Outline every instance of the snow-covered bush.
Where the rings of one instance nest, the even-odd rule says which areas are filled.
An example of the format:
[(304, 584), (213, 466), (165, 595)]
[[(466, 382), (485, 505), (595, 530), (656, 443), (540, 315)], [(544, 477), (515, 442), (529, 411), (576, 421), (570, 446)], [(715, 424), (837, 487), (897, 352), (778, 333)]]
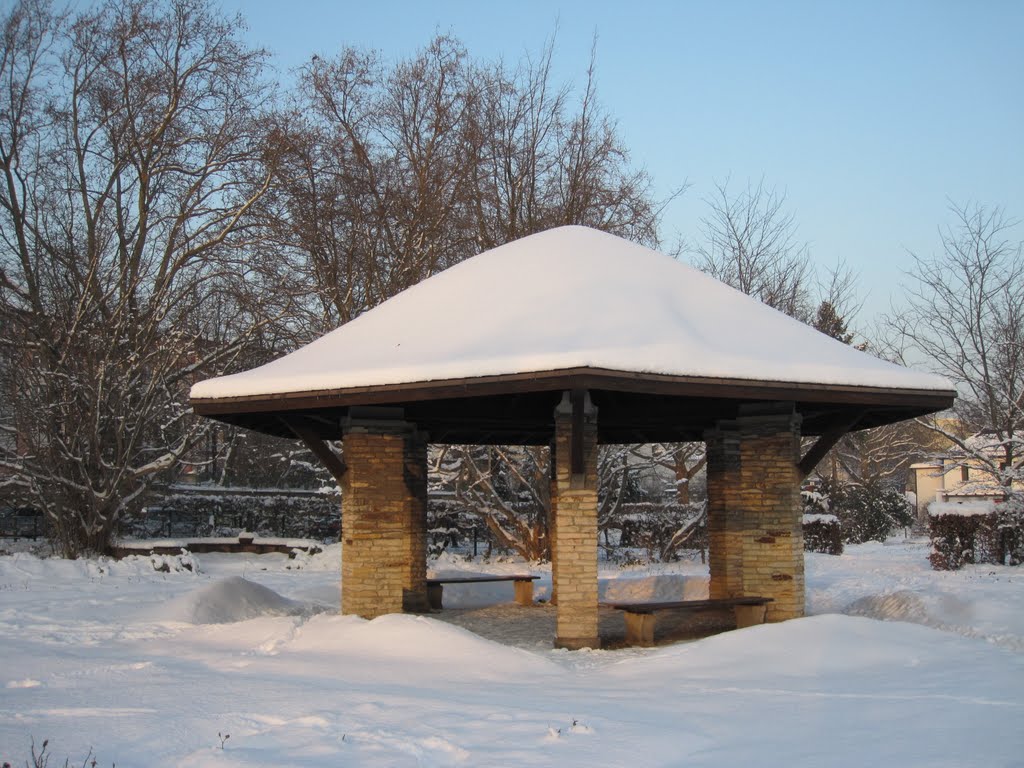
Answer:
[(909, 527), (913, 521), (913, 511), (904, 494), (894, 488), (871, 482), (860, 484), (846, 484), (823, 481), (817, 491), (821, 498), (817, 505), (826, 504), (819, 511), (806, 508), (807, 497), (805, 495), (805, 513), (821, 512), (836, 515), (842, 530), (842, 538), (845, 543), (863, 543), (870, 540), (883, 541), (899, 529)]
[(446, 497), (438, 498), (433, 495), (428, 498), (427, 522), (428, 556), (437, 557), (446, 552), (456, 552), (467, 555), (484, 554), (488, 557), (496, 545), (503, 550), (479, 515), (473, 513), (455, 499)]
[(240, 492), (211, 487), (194, 491), (169, 493), (160, 497), (140, 514), (127, 520), (122, 527), (122, 535), (131, 538), (148, 538), (154, 536), (234, 536), (245, 529), (261, 536), (278, 536), (313, 539), (321, 541), (337, 540), (340, 530), (340, 507), (337, 495), (286, 490)]
[(1013, 491), (1005, 502), (997, 506), (997, 529), (998, 535), (996, 553), (997, 562), (1010, 565), (1020, 565), (1024, 560), (1024, 494), (1018, 491)]
[(956, 570), (964, 565), (978, 562), (979, 548), (983, 552), (989, 548), (986, 544), (996, 527), (996, 516), (993, 506), (989, 501), (976, 504), (962, 504), (933, 502), (929, 507), (930, 536), (932, 544), (932, 551), (929, 558), (932, 567), (937, 570)]
[(155, 571), (167, 573), (179, 573), (184, 572), (199, 573), (199, 564), (197, 559), (189, 552), (185, 549), (182, 549), (180, 554), (174, 555), (168, 555), (153, 553), (149, 554), (149, 560)]
[(804, 514), (802, 523), (804, 550), (834, 555), (841, 555), (843, 551), (842, 528), (838, 518), (834, 515), (820, 514)]
[(616, 516), (602, 531), (602, 542), (609, 553), (635, 557), (638, 549), (643, 551), (649, 561), (669, 561), (678, 559), (678, 549), (706, 550), (706, 505), (702, 502), (684, 504), (647, 502), (622, 503)]
[(831, 506), (829, 497), (821, 491), (813, 489), (802, 489), (803, 512), (802, 523), (804, 550), (827, 554), (840, 555), (843, 551), (842, 527), (838, 518), (830, 512)]
[(932, 550), (929, 560), (935, 570), (956, 570), (966, 564), (983, 563), (1019, 565), (1024, 559), (1024, 528), (1022, 524), (1020, 502), (1012, 497), (1009, 501), (996, 503), (988, 501), (957, 503), (953, 502), (934, 502), (929, 505), (929, 519)]

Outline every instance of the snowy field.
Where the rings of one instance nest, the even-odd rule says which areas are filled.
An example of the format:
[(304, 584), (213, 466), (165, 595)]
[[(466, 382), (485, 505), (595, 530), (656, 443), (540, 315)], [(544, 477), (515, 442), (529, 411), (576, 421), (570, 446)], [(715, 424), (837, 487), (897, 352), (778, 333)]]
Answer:
[[(32, 741), (48, 740), (53, 765), (80, 765), (91, 748), (100, 766), (588, 766), (1024, 766), (1024, 570), (982, 565), (951, 574), (930, 571), (925, 542), (900, 540), (849, 548), (844, 556), (807, 555), (808, 618), (654, 649), (574, 652), (500, 644), (430, 617), (388, 616), (370, 622), (338, 614), (338, 549), (292, 561), (281, 555), (204, 555), (196, 558), (200, 572), (156, 572), (148, 557), (117, 562), (43, 560), (24, 552), (0, 557), (0, 764), (25, 765)], [(600, 574), (605, 597), (702, 596), (707, 574), (697, 562), (647, 570), (607, 568)], [(471, 607), (512, 600), (512, 587), (503, 584), (445, 588), (446, 607)], [(469, 564), (450, 559), (432, 564), (435, 571), (522, 572), (524, 563)], [(538, 567), (538, 595), (550, 590), (550, 573)]]

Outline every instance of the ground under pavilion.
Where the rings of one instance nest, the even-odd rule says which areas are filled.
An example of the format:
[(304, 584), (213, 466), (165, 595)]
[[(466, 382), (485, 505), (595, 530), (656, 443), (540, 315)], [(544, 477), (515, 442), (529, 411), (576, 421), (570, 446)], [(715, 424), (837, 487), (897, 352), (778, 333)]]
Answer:
[[(598, 445), (705, 440), (707, 449), (710, 597), (770, 596), (766, 619), (779, 621), (804, 615), (804, 582), (800, 482), (846, 432), (888, 424), (950, 407), (955, 392), (945, 379), (884, 362), (830, 338), (670, 258), (608, 234), (581, 227), (561, 227), (487, 251), (425, 281), (301, 349), (260, 368), (201, 382), (192, 389), (192, 403), (196, 413), (264, 433), (303, 440), (339, 481), (342, 491), (342, 612), (370, 618), (389, 613), (427, 610), (426, 572), (427, 443), (547, 445), (551, 450), (551, 507), (548, 520), (557, 615), (555, 645), (568, 648), (598, 647)], [(325, 442), (341, 440), (342, 459)]]

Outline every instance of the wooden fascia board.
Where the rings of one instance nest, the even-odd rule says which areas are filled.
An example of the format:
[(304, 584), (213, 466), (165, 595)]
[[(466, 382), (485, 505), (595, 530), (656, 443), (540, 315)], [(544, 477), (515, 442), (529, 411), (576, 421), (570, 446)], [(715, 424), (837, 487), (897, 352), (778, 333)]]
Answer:
[(196, 414), (207, 416), (235, 413), (277, 412), (357, 405), (383, 404), (575, 389), (604, 390), (679, 397), (818, 402), (855, 405), (909, 406), (938, 411), (950, 407), (955, 397), (953, 390), (929, 390), (761, 381), (699, 377), (686, 377), (616, 371), (590, 368), (577, 368), (552, 371), (314, 391), (218, 398), (192, 399), (191, 404)]

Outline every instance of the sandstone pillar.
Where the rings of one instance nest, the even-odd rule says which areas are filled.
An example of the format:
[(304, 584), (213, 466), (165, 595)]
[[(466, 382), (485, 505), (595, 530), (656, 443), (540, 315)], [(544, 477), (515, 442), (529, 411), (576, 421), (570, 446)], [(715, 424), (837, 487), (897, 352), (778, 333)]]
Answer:
[(598, 484), (597, 469), (597, 411), (586, 392), (576, 392), (571, 395), (567, 392), (555, 412), (555, 438), (553, 456), (555, 475), (552, 488), (553, 538), (553, 589), (557, 597), (557, 624), (555, 646), (572, 649), (599, 647), (598, 622), (597, 537)]
[(720, 422), (716, 428), (705, 433), (707, 456), (706, 472), (707, 476), (708, 516), (707, 522), (710, 581), (709, 596), (713, 599), (742, 596), (743, 534), (745, 522), (739, 498), (740, 482), (740, 435), (736, 422)]
[(743, 550), (743, 594), (771, 597), (775, 600), (767, 605), (766, 620), (771, 622), (804, 616), (804, 559), (802, 529), (802, 506), (800, 500), (800, 415), (789, 405), (772, 408), (743, 408), (737, 422), (740, 432), (740, 473), (742, 506), (746, 519)]
[(398, 419), (351, 419), (345, 423), (343, 441), (346, 470), (342, 484), (342, 613), (371, 618), (388, 613), (426, 611), (429, 607), (426, 591), (426, 439), (413, 425)]
[(800, 493), (800, 417), (789, 403), (743, 406), (735, 421), (721, 422), (706, 433), (708, 456), (708, 519), (710, 582), (710, 598), (763, 596), (775, 599), (767, 605), (766, 620), (775, 622), (804, 615), (804, 569)]

